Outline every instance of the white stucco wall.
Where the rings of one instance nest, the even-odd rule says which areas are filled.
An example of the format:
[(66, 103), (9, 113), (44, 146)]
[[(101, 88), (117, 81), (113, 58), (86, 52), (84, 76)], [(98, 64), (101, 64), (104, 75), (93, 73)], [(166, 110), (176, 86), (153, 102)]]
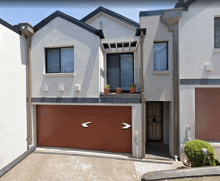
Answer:
[[(220, 11), (219, 13), (220, 2), (208, 1), (207, 2), (198, 0), (198, 1), (189, 6), (189, 10), (182, 13), (182, 16), (179, 21), (179, 59), (180, 75), (180, 79), (187, 78), (220, 78), (219, 70), (220, 64), (219, 60), (220, 54), (214, 52), (214, 16), (220, 17)], [(212, 72), (207, 72), (204, 70), (206, 62), (207, 63), (213, 64), (214, 68)]]
[(164, 144), (169, 145), (169, 121), (170, 117), (169, 112), (169, 102), (163, 102), (163, 114), (162, 112), (163, 116), (163, 121), (162, 125), (163, 129), (163, 142)]
[[(142, 137), (142, 123), (141, 108), (141, 104), (133, 104), (132, 107), (132, 156), (135, 157), (142, 158), (142, 141), (141, 143)], [(138, 132), (138, 138), (135, 138), (135, 132)]]
[[(220, 53), (214, 53), (214, 17), (220, 17), (220, 3), (216, 1), (202, 1), (198, 0), (198, 1), (189, 6), (189, 11), (183, 12), (182, 16), (179, 21), (179, 72), (180, 79), (204, 79), (202, 78), (219, 79), (220, 77)], [(190, 126), (189, 137), (191, 139), (195, 139), (195, 87), (220, 87), (220, 85), (180, 85), (179, 89), (180, 93), (180, 147), (182, 158), (184, 150), (183, 147), (187, 140), (187, 136), (186, 125)], [(212, 71), (208, 72), (205, 71), (205, 64), (212, 64), (214, 68)]]
[[(96, 35), (82, 28), (59, 17), (57, 17), (35, 33), (32, 38), (31, 57), (32, 65), (31, 69), (32, 73), (32, 97), (99, 97), (100, 84), (99, 77), (100, 73), (99, 58), (100, 51), (99, 50), (100, 42), (100, 38)], [(66, 47), (69, 46), (74, 46), (74, 68), (75, 76), (65, 77), (60, 75), (49, 77), (45, 76), (45, 48), (54, 47)], [(80, 85), (81, 92), (75, 92), (75, 86)], [(48, 84), (49, 91), (44, 93), (43, 87)], [(59, 85), (64, 85), (64, 91), (62, 92), (59, 91)]]
[(26, 91), (26, 74), (27, 52), (27, 40), (18, 34), (2, 25), (0, 25), (0, 55), (1, 53), (0, 60), (1, 64), (0, 69), (0, 113), (1, 111), (0, 118), (0, 169), (6, 166), (11, 162), (22, 154), (27, 150), (27, 144), (26, 140), (27, 136), (27, 123), (26, 102), (27, 98)]
[(136, 85), (136, 92), (140, 92), (140, 75), (141, 77), (140, 70), (141, 66), (140, 61), (140, 42), (137, 49), (134, 53), (134, 82)]
[(104, 92), (105, 82), (105, 54), (102, 48), (101, 47), (100, 45), (99, 50), (99, 70), (100, 68), (99, 72), (99, 76), (100, 80), (99, 79), (100, 85), (100, 92)]
[[(145, 35), (144, 42), (143, 50), (144, 68), (144, 91), (146, 95), (145, 99), (147, 100), (145, 101), (172, 101), (173, 97), (172, 98), (173, 92), (173, 80), (172, 82), (173, 74), (173, 43), (172, 32), (168, 31), (168, 26), (164, 25), (165, 24), (160, 23), (160, 15), (156, 15), (154, 16), (148, 16), (140, 17), (140, 24), (141, 28), (147, 28), (146, 37)], [(154, 42), (161, 42), (163, 41), (168, 41), (168, 69), (171, 73), (168, 75), (154, 75), (154, 55), (153, 46)]]
[[(101, 29), (103, 30), (104, 35), (106, 39), (111, 38), (118, 38), (127, 37), (131, 37), (135, 36), (135, 34), (136, 28), (115, 18), (104, 13), (100, 13), (95, 16), (87, 21), (86, 23), (93, 27), (97, 29)], [(103, 27), (101, 28), (100, 27), (100, 20), (102, 23)]]

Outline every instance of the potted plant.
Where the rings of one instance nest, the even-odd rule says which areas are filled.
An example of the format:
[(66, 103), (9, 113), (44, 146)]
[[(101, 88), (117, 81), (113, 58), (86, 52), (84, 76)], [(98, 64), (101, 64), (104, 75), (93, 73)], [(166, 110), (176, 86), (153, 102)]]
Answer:
[(122, 92), (122, 88), (121, 87), (117, 87), (116, 89), (116, 93), (119, 94)]
[(133, 94), (135, 93), (136, 84), (129, 84), (130, 88), (130, 93)]
[(104, 92), (105, 94), (109, 94), (110, 86), (111, 85), (107, 84), (106, 85), (104, 88)]

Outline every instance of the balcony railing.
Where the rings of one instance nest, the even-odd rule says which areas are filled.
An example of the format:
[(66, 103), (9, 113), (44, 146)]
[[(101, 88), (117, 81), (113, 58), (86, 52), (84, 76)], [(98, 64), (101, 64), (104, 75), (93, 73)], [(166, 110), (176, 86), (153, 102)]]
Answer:
[(102, 103), (141, 103), (141, 93), (137, 92), (133, 94), (128, 93), (124, 92), (123, 92), (120, 94), (118, 94), (114, 92), (110, 92), (109, 94), (100, 93), (100, 99)]

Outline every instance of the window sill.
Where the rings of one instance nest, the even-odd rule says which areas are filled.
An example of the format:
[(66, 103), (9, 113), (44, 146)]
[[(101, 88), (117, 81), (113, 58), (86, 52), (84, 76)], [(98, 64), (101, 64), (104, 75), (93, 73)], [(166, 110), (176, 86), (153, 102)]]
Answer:
[(213, 51), (213, 53), (220, 53), (220, 48), (215, 48)]
[(52, 77), (74, 77), (75, 75), (75, 73), (50, 73), (48, 74), (43, 74), (44, 77), (49, 77), (47, 78)]
[(170, 70), (166, 70), (168, 71), (154, 71), (153, 74), (156, 75), (169, 75), (170, 74)]

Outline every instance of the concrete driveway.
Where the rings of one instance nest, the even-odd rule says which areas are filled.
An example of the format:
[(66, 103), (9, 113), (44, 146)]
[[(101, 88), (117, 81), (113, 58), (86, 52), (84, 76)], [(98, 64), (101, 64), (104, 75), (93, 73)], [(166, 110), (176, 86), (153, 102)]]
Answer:
[(65, 150), (37, 149), (9, 171), (3, 175), (0, 179), (0, 181), (41, 181), (59, 181), (66, 181), (75, 180), (73, 181), (84, 180), (101, 181), (106, 180), (111, 181), (121, 181), (126, 180), (133, 181), (140, 180), (142, 175), (150, 171), (165, 170), (174, 169), (183, 165), (181, 162), (170, 161), (146, 160), (138, 160), (131, 158), (131, 155), (127, 154), (110, 154), (98, 152), (77, 151)]

